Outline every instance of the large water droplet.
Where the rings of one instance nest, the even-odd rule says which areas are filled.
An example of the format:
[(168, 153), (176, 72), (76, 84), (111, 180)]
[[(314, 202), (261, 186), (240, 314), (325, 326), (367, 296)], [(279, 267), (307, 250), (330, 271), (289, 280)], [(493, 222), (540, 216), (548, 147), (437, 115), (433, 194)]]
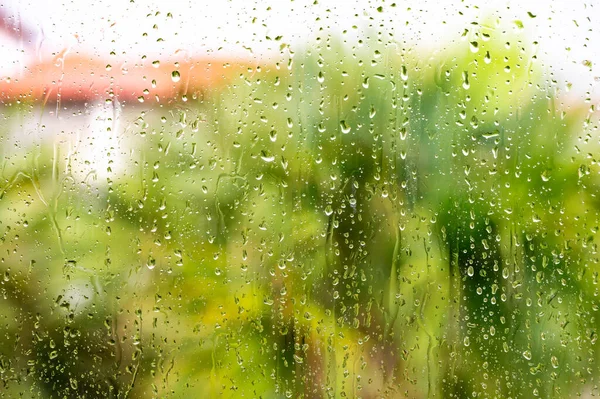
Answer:
[(465, 71), (463, 73), (463, 83), (462, 85), (464, 89), (469, 89), (470, 87), (469, 79), (468, 77), (468, 73), (469, 72)]
[(272, 162), (275, 160), (275, 156), (271, 154), (264, 150), (262, 150), (261, 153), (261, 159), (266, 162)]
[(351, 131), (351, 127), (349, 126), (345, 120), (341, 120), (343, 121), (340, 121), (340, 126), (342, 133), (347, 134)]
[(318, 76), (317, 74), (317, 79), (319, 83), (323, 83), (324, 81), (324, 75), (321, 70), (320, 72), (319, 70)]
[(484, 57), (484, 61), (487, 65), (488, 64), (491, 62), (491, 56), (489, 52), (490, 51), (487, 51)]
[(408, 74), (407, 69), (405, 65), (402, 65), (401, 70), (401, 78), (404, 82), (405, 81), (408, 79)]
[(147, 262), (146, 267), (150, 270), (154, 269), (156, 265), (156, 260), (151, 256), (149, 256)]
[(472, 41), (474, 42), (470, 42), (470, 49), (472, 53), (477, 53), (479, 50), (479, 45), (477, 41)]

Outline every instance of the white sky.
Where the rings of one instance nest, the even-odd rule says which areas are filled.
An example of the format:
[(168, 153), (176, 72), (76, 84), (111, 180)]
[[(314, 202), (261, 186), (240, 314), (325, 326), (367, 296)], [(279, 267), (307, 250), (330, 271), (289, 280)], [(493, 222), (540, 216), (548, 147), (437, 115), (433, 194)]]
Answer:
[[(596, 66), (600, 64), (600, 7), (581, 0), (460, 1), (456, 0), (390, 0), (380, 1), (358, 0), (319, 0), (316, 6), (313, 0), (274, 0), (270, 1), (236, 0), (136, 0), (133, 4), (128, 0), (0, 0), (0, 4), (21, 16), (23, 20), (43, 30), (43, 51), (59, 51), (66, 47), (103, 56), (108, 59), (113, 50), (119, 59), (139, 60), (141, 56), (171, 56), (179, 49), (194, 54), (237, 54), (244, 56), (267, 54), (280, 44), (265, 40), (265, 36), (283, 36), (282, 41), (299, 47), (316, 37), (321, 26), (342, 30), (373, 23), (377, 27), (381, 22), (384, 30), (393, 32), (396, 39), (407, 40), (416, 50), (439, 48), (458, 38), (460, 32), (473, 21), (484, 22), (490, 17), (499, 18), (503, 27), (516, 29), (512, 21), (521, 20), (525, 27), (523, 32), (529, 40), (539, 42), (539, 56), (545, 64), (553, 67), (559, 81), (567, 80), (573, 83), (573, 92), (582, 95), (595, 84)], [(25, 59), (14, 44), (0, 39), (0, 76), (19, 66)], [(583, 65), (584, 60), (592, 61), (593, 71)], [(383, 5), (383, 13), (375, 10)], [(528, 11), (534, 14), (535, 18), (528, 16)], [(396, 7), (389, 7), (395, 1)]]

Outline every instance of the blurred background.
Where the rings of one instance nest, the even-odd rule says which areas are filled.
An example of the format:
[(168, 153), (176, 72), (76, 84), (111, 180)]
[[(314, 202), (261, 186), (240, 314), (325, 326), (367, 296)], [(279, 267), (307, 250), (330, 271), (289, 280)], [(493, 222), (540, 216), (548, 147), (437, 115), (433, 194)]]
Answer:
[(268, 2), (237, 1), (207, 2), (0, 2), (0, 155), (0, 398), (182, 398), (186, 397), (327, 398), (571, 398), (599, 396), (598, 297), (600, 201), (597, 65), (600, 55), (597, 30), (598, 9), (585, 2), (282, 1)]

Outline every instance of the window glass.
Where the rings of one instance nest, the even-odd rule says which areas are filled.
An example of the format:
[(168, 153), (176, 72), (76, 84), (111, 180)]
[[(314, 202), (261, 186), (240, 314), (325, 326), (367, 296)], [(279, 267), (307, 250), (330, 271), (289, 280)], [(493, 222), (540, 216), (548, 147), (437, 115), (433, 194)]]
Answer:
[(188, 398), (192, 397), (321, 398), (565, 398), (598, 396), (599, 264), (600, 186), (598, 118), (598, 7), (581, 1), (379, 1), (357, 0), (86, 2), (0, 1), (0, 398)]

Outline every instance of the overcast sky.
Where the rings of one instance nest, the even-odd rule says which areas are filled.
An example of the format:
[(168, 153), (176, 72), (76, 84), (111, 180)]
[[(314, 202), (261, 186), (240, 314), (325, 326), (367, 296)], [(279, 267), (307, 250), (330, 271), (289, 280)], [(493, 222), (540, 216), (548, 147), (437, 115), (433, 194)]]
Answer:
[[(93, 53), (105, 57), (113, 50), (120, 58), (139, 60), (142, 55), (169, 57), (180, 49), (192, 54), (214, 54), (252, 56), (268, 54), (277, 44), (264, 38), (282, 36), (284, 42), (299, 46), (315, 39), (321, 26), (341, 30), (372, 23), (394, 33), (396, 38), (421, 51), (439, 48), (458, 40), (460, 32), (472, 22), (484, 22), (490, 18), (499, 19), (503, 29), (517, 29), (513, 21), (522, 21), (524, 28), (522, 32), (529, 41), (539, 41), (538, 53), (545, 65), (551, 65), (559, 80), (567, 80), (574, 84), (574, 92), (582, 95), (596, 84), (596, 65), (600, 64), (600, 37), (597, 31), (600, 19), (600, 7), (577, 0), (462, 1), (438, 0), (419, 0), (413, 1), (321, 0), (315, 5), (313, 0), (275, 0), (271, 1), (231, 0), (170, 1), (88, 0), (0, 0), (0, 4), (12, 15), (17, 15), (37, 31), (43, 54), (69, 47), (74, 51)], [(0, 76), (28, 61), (10, 41), (0, 39)], [(592, 62), (592, 70), (583, 65), (586, 60)]]

